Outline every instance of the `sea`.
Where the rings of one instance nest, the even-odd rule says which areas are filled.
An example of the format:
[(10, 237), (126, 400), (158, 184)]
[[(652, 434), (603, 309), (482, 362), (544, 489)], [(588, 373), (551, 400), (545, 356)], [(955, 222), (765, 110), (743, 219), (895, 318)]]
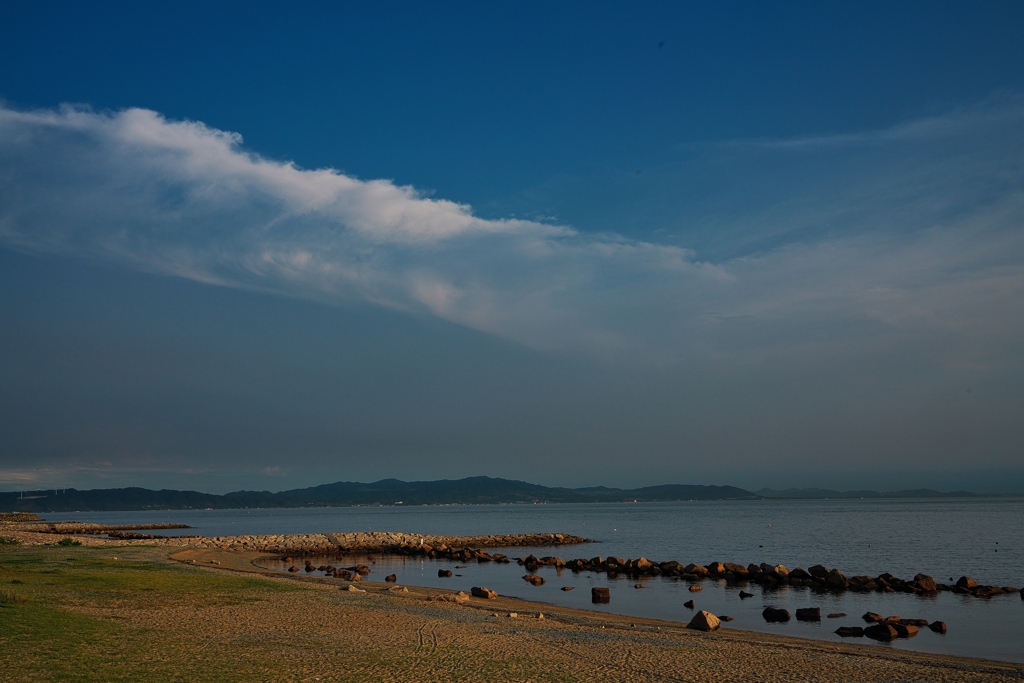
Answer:
[[(690, 502), (413, 506), (59, 513), (45, 515), (45, 519), (118, 524), (141, 523), (183, 523), (193, 527), (187, 533), (207, 536), (386, 531), (439, 535), (469, 535), (557, 532), (592, 538), (595, 543), (547, 548), (513, 548), (503, 551), (511, 557), (556, 555), (566, 559), (616, 556), (704, 564), (716, 561), (781, 564), (790, 569), (821, 564), (854, 575), (889, 573), (908, 580), (920, 571), (948, 584), (965, 575), (987, 585), (1024, 587), (1024, 497), (978, 498), (695, 501)], [(700, 592), (691, 592), (687, 581), (664, 577), (635, 578), (541, 567), (544, 585), (534, 587), (523, 580), (524, 568), (515, 564), (438, 561), (419, 557), (374, 556), (370, 580), (396, 573), (400, 584), (468, 590), (483, 585), (501, 594), (538, 602), (630, 616), (688, 622), (696, 609), (734, 617), (722, 627), (814, 639), (1024, 663), (1024, 601), (1018, 592), (985, 598), (943, 592), (927, 597), (901, 593), (819, 593), (803, 586), (764, 590), (755, 583), (741, 588), (755, 596), (741, 600), (739, 587), (712, 580), (702, 582)], [(860, 616), (866, 612), (944, 621), (949, 629), (943, 636), (923, 627), (916, 637), (885, 644), (862, 638), (842, 639), (833, 632), (840, 626), (866, 626)], [(786, 608), (821, 607), (821, 622), (766, 623), (760, 614), (766, 605)], [(609, 586), (612, 598), (608, 604), (592, 605), (590, 587)], [(286, 572), (285, 562), (267, 560), (267, 567)], [(452, 569), (454, 577), (438, 578), (437, 569)], [(828, 613), (845, 613), (845, 617), (826, 619)], [(693, 610), (683, 605), (693, 599)]]

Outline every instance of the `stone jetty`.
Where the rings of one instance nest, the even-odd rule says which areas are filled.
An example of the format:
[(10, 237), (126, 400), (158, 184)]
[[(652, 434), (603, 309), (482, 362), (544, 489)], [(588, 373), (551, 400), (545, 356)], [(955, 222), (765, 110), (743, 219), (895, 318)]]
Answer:
[(510, 562), (506, 555), (484, 549), (536, 546), (557, 546), (591, 542), (591, 539), (560, 533), (542, 533), (463, 536), (445, 536), (390, 532), (342, 532), (323, 534), (244, 535), (207, 537), (192, 535), (167, 536), (140, 532), (167, 529), (188, 529), (188, 525), (170, 524), (108, 525), (76, 522), (48, 522), (37, 519), (0, 519), (0, 537), (29, 545), (50, 544), (55, 542), (54, 536), (73, 536), (85, 545), (160, 545), (243, 551), (253, 551), (299, 557), (325, 555), (385, 553), (428, 556), (434, 558), (503, 562)]
[[(559, 557), (529, 555), (516, 560), (530, 572), (546, 566), (578, 572), (583, 571), (605, 573), (610, 576), (623, 575), (633, 578), (660, 575), (679, 578), (690, 582), (693, 587), (706, 580), (723, 580), (732, 585), (743, 586), (753, 583), (768, 589), (781, 586), (804, 586), (819, 592), (854, 592), (911, 593), (928, 596), (940, 591), (972, 595), (976, 597), (989, 597), (1020, 592), (1024, 600), (1024, 590), (1016, 587), (983, 585), (965, 575), (954, 583), (940, 583), (930, 576), (920, 573), (907, 581), (886, 572), (874, 577), (865, 575), (847, 576), (838, 569), (815, 565), (805, 570), (799, 567), (791, 570), (782, 565), (758, 564), (743, 565), (730, 562), (711, 562), (706, 565), (691, 563), (685, 565), (675, 560), (659, 562), (642, 557), (635, 559), (616, 557), (565, 560)], [(751, 594), (740, 591), (740, 597), (750, 597)]]

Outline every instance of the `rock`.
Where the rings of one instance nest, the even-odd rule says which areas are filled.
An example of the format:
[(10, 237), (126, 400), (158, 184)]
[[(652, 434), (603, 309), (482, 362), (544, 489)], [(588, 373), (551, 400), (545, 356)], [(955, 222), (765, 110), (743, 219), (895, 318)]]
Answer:
[(428, 598), (429, 601), (440, 602), (448, 602), (458, 604), (464, 604), (469, 602), (469, 595), (462, 591), (455, 593), (451, 593), (439, 595)]
[(871, 625), (864, 629), (864, 636), (880, 641), (887, 642), (894, 640), (898, 637), (898, 633), (892, 624), (884, 622), (880, 622)]
[(287, 570), (290, 572), (296, 572), (300, 571), (298, 567), (296, 566), (292, 566)]
[(862, 637), (865, 635), (863, 627), (840, 627), (834, 632), (841, 637)]
[(703, 631), (713, 631), (719, 628), (721, 623), (718, 617), (706, 611), (703, 610), (696, 613), (687, 626), (687, 628)]
[(610, 590), (606, 587), (592, 587), (592, 603), (606, 603), (610, 602)]
[(560, 589), (563, 591), (570, 591), (574, 589), (574, 586), (564, 586)]
[(917, 626), (903, 623), (896, 623), (891, 625), (896, 631), (899, 638), (908, 638), (916, 636), (919, 630)]
[(933, 592), (937, 591), (937, 584), (933, 577), (919, 573), (915, 576), (913, 584), (917, 587), (916, 588), (925, 592)]
[(838, 612), (840, 613), (829, 613), (826, 617), (830, 619), (841, 618), (848, 616), (844, 613)]
[(872, 623), (880, 622), (885, 621), (885, 617), (879, 614), (871, 612), (867, 612), (861, 617), (865, 622)]
[(640, 557), (635, 564), (635, 568), (641, 572), (645, 572), (649, 571), (653, 565), (655, 564), (643, 557)]
[(683, 603), (683, 606), (689, 609), (694, 609), (695, 605), (694, 600), (690, 600)]
[(698, 592), (702, 590), (702, 586), (694, 584), (691, 584), (688, 589), (691, 592)]
[(361, 593), (365, 593), (366, 591), (355, 586), (351, 584), (350, 584), (344, 589), (348, 592)]
[(524, 580), (532, 585), (537, 586), (543, 585), (545, 583), (545, 579), (540, 576), (532, 574), (527, 574), (522, 577)]
[(961, 576), (956, 582), (956, 587), (970, 590), (978, 587), (978, 583), (970, 577), (965, 576)]
[(820, 621), (821, 617), (820, 608), (816, 607), (811, 608), (798, 608), (796, 611), (796, 617), (798, 621)]
[(450, 570), (440, 569), (438, 571), (438, 577), (442, 577), (443, 578), (447, 577), (451, 577), (454, 573)]
[(495, 599), (498, 597), (497, 593), (487, 588), (483, 587), (473, 587), (471, 590), (471, 594), (476, 597), (487, 599)]
[(385, 577), (385, 581), (393, 583), (397, 581), (397, 577), (395, 574), (391, 574)]
[(638, 583), (633, 585), (634, 589), (640, 589), (644, 588), (643, 584), (642, 583)]
[(772, 568), (773, 574), (781, 581), (786, 581), (790, 574), (790, 572), (783, 564), (778, 564)]
[(514, 612), (511, 612), (507, 614), (508, 618), (518, 618), (518, 613)]
[(707, 576), (709, 573), (707, 567), (700, 565), (690, 563), (683, 568), (683, 573), (691, 574), (702, 577)]
[(782, 623), (790, 621), (791, 615), (789, 611), (781, 608), (769, 607), (764, 608), (762, 615), (766, 622)]
[(842, 591), (848, 588), (849, 583), (844, 574), (839, 569), (832, 569), (826, 576), (824, 580), (827, 587), (831, 590), (838, 591)]
[(734, 618), (732, 616), (728, 616), (722, 615), (723, 616), (719, 616), (720, 621), (725, 622), (729, 622), (733, 621)]
[(944, 634), (948, 631), (945, 622), (936, 620), (931, 623), (927, 627), (934, 632)]
[(740, 599), (744, 599), (754, 597), (754, 594), (746, 592), (741, 590), (740, 592), (739, 590), (739, 595)]
[(538, 613), (537, 618), (538, 620), (542, 620), (546, 618), (545, 617), (543, 613)]
[(388, 589), (390, 592), (397, 593), (409, 593), (408, 588), (404, 586), (394, 586)]
[(720, 562), (712, 562), (707, 565), (707, 569), (709, 574), (724, 574), (726, 571), (724, 564)]
[(810, 567), (807, 571), (810, 575), (816, 578), (823, 579), (829, 574), (829, 569), (819, 564)]

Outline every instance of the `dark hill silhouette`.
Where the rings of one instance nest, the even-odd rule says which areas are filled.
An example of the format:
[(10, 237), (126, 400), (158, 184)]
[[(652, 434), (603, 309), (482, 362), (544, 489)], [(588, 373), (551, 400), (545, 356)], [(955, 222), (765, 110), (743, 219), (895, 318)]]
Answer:
[(521, 481), (479, 476), (455, 480), (418, 481), (408, 482), (395, 479), (386, 479), (370, 483), (354, 482), (336, 482), (312, 487), (275, 492), (261, 491), (238, 491), (220, 495), (192, 491), (152, 490), (141, 488), (8, 492), (0, 494), (0, 510), (31, 512), (114, 511), (157, 509), (204, 509), (390, 505), (400, 502), (404, 505), (610, 502), (626, 500), (647, 501), (749, 499), (758, 497), (749, 491), (731, 486), (665, 485), (631, 489), (600, 487), (578, 488), (548, 487)]

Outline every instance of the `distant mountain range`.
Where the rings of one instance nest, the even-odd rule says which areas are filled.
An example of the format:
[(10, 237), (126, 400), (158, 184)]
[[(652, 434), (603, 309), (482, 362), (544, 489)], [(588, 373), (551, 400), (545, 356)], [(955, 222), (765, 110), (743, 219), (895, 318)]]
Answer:
[(168, 509), (201, 509), (311, 507), (402, 504), (409, 505), (546, 503), (642, 501), (753, 499), (758, 497), (749, 491), (730, 486), (667, 485), (630, 489), (600, 487), (580, 488), (552, 488), (520, 481), (486, 477), (471, 477), (466, 479), (410, 482), (388, 479), (370, 483), (340, 482), (274, 493), (267, 491), (238, 491), (221, 495), (187, 491), (134, 488), (83, 490), (72, 489), (0, 493), (0, 510), (35, 512)]
[(630, 489), (599, 487), (575, 488), (548, 487), (520, 481), (486, 477), (470, 477), (465, 479), (410, 482), (388, 479), (370, 483), (338, 482), (312, 487), (278, 492), (260, 491), (238, 491), (221, 495), (187, 491), (130, 488), (85, 490), (69, 489), (15, 492), (0, 492), (0, 511), (45, 512), (253, 508), (314, 507), (378, 505), (512, 504), (521, 503), (649, 502), (653, 501), (840, 498), (923, 497), (974, 496), (968, 492), (946, 493), (924, 489), (883, 493), (872, 491), (841, 492), (823, 489), (789, 489), (781, 491), (766, 489), (754, 492), (732, 486), (664, 485)]

